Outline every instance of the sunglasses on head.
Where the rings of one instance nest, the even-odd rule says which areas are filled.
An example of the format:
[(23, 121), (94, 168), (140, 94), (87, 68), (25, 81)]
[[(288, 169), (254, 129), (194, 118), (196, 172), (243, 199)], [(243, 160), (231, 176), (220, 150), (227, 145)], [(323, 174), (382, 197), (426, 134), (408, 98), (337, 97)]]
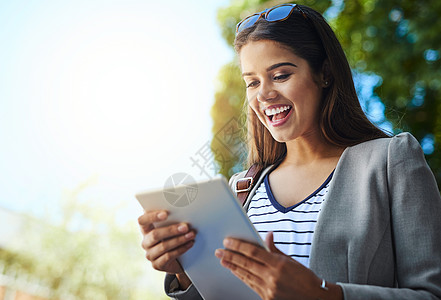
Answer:
[(306, 15), (297, 4), (281, 4), (265, 10), (261, 12), (253, 14), (245, 18), (237, 24), (236, 29), (236, 35), (243, 30), (252, 26), (261, 18), (262, 18), (269, 22), (276, 22), (283, 21), (289, 18), (289, 17), (296, 7), (302, 14), (305, 19), (308, 17)]

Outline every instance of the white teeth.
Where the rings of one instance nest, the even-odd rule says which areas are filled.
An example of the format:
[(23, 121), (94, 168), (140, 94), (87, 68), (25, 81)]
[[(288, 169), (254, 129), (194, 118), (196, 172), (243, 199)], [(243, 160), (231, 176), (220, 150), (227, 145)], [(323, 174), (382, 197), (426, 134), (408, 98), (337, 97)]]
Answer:
[(267, 116), (271, 116), (282, 112), (287, 110), (291, 107), (289, 106), (282, 106), (284, 107), (279, 107), (270, 109), (266, 109), (265, 112), (265, 113)]

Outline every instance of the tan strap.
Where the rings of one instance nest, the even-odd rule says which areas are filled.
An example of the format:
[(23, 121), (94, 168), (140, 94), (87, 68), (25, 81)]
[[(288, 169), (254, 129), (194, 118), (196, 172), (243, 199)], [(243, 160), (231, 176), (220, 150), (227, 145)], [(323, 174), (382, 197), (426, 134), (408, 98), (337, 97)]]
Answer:
[(235, 190), (237, 197), (243, 207), (247, 198), (254, 185), (258, 180), (263, 169), (263, 166), (258, 164), (253, 164), (248, 170), (244, 177), (238, 180), (237, 179)]

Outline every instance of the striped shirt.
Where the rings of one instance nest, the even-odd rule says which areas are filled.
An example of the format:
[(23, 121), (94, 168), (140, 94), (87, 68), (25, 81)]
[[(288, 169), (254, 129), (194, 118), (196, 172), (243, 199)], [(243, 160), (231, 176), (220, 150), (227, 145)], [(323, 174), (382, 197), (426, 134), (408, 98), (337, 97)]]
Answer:
[(290, 207), (286, 208), (279, 204), (273, 195), (270, 187), (267, 174), (252, 199), (247, 213), (249, 218), (256, 228), (264, 241), (267, 233), (272, 231), (274, 234), (274, 243), (279, 250), (295, 259), (307, 267), (309, 267), (309, 260), (312, 241), (316, 224), (318, 219), (322, 204), (325, 200), (328, 192), (330, 182), (332, 178), (333, 171), (323, 184), (309, 196), (297, 204)]

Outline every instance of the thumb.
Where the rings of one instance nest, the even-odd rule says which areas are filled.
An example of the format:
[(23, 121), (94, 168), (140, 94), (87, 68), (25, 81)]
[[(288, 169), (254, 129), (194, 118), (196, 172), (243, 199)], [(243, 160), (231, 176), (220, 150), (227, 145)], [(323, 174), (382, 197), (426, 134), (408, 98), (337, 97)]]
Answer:
[(283, 254), (275, 245), (274, 243), (273, 232), (269, 232), (266, 237), (266, 243), (271, 252), (274, 253)]

